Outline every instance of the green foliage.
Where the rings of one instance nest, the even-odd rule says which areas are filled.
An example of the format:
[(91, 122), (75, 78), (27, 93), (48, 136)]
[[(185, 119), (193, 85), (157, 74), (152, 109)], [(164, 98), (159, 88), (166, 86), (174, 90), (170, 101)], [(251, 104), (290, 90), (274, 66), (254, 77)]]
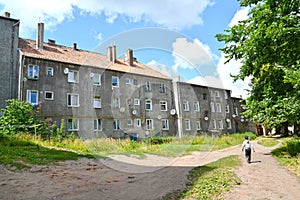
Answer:
[(219, 41), (225, 42), (226, 46), (222, 50), (225, 54), (228, 62), (231, 60), (238, 60), (242, 61), (242, 65), (238, 74), (234, 75), (234, 80), (243, 80), (247, 77), (251, 77), (251, 90), (246, 106), (247, 112), (244, 114), (255, 121), (265, 124), (270, 128), (276, 128), (282, 126), (286, 126), (289, 124), (299, 124), (300, 118), (299, 82), (300, 70), (300, 17), (299, 12), (300, 0), (284, 0), (280, 1), (268, 0), (240, 0), (241, 6), (246, 6), (251, 8), (248, 14), (248, 19), (241, 21), (223, 34), (217, 34), (216, 36)]
[(240, 185), (241, 181), (233, 171), (233, 168), (241, 166), (241, 162), (237, 156), (230, 156), (221, 159), (215, 162), (202, 166), (196, 167), (190, 171), (188, 177), (189, 181), (186, 185), (186, 189), (182, 192), (178, 191), (167, 195), (162, 199), (203, 199), (207, 200), (212, 199), (221, 199), (221, 194), (229, 190), (231, 186), (236, 185)]
[(10, 99), (12, 100), (7, 100), (7, 106), (0, 111), (4, 114), (0, 118), (0, 135), (13, 135), (22, 132), (31, 131), (35, 130), (34, 129), (32, 125), (39, 124), (41, 123), (36, 120), (36, 112), (37, 111), (33, 110), (33, 106), (29, 103), (21, 101), (17, 99)]
[(293, 139), (295, 140), (288, 141), (287, 144), (287, 151), (290, 155), (290, 156), (294, 157), (292, 156), (298, 156), (296, 155), (300, 153), (300, 139)]
[(267, 139), (262, 139), (257, 142), (259, 144), (266, 147), (272, 147), (278, 144), (279, 143), (277, 139), (274, 139), (271, 138)]

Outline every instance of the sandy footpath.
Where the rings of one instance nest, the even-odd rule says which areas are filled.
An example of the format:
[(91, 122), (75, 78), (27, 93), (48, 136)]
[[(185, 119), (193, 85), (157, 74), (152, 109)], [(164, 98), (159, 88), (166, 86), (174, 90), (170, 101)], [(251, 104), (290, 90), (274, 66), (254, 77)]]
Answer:
[(142, 159), (135, 156), (130, 157), (118, 155), (103, 159), (92, 159), (82, 158), (76, 161), (68, 161), (59, 163), (59, 165), (43, 166), (35, 166), (30, 170), (19, 173), (11, 172), (0, 166), (0, 199), (6, 200), (21, 199), (84, 199), (135, 200), (151, 200), (160, 199), (165, 195), (173, 191), (184, 188), (188, 173), (193, 167), (206, 164), (217, 160), (223, 157), (231, 155), (239, 155), (243, 160), (243, 167), (236, 169), (236, 173), (242, 178), (242, 184), (234, 187), (231, 191), (224, 195), (224, 199), (298, 199), (300, 196), (300, 179), (283, 168), (270, 155), (271, 148), (266, 148), (256, 144), (255, 143), (256, 151), (253, 156), (253, 163), (249, 164), (245, 162), (239, 145), (237, 146), (218, 151), (208, 152), (195, 152), (191, 155), (177, 158), (168, 158), (150, 155)]

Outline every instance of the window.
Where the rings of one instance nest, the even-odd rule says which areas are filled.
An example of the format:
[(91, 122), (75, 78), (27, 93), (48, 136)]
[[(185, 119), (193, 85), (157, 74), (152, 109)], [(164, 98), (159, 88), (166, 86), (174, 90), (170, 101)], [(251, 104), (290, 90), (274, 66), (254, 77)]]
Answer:
[(214, 103), (212, 101), (210, 104), (211, 108), (211, 112), (215, 112), (215, 110)]
[(131, 80), (128, 78), (126, 78), (125, 81), (126, 84), (131, 84)]
[(120, 121), (118, 119), (114, 119), (113, 124), (114, 131), (115, 130), (120, 130)]
[(152, 100), (146, 100), (145, 103), (145, 109), (148, 110), (152, 110)]
[(45, 100), (53, 100), (54, 98), (54, 93), (50, 91), (45, 91)]
[(28, 102), (35, 106), (38, 106), (38, 91), (36, 90), (27, 90), (27, 102)]
[(118, 98), (112, 98), (112, 108), (115, 109), (119, 109), (120, 107), (120, 99)]
[(35, 65), (29, 65), (28, 68), (28, 79), (38, 79), (39, 77), (39, 66)]
[(68, 82), (76, 83), (80, 82), (78, 80), (78, 71), (69, 71), (68, 74)]
[(127, 120), (127, 125), (130, 126), (132, 126), (132, 120), (130, 119)]
[(93, 102), (94, 109), (95, 108), (101, 108), (102, 107), (101, 102), (101, 97), (97, 96), (95, 96)]
[(237, 116), (238, 116), (238, 108), (236, 106), (234, 109), (234, 113), (233, 114)]
[(46, 72), (48, 77), (53, 77), (54, 75), (54, 69), (51, 67), (47, 67), (47, 72)]
[(136, 106), (140, 105), (140, 99), (134, 99), (134, 105)]
[(133, 83), (134, 85), (138, 85), (138, 81), (135, 79), (134, 78)]
[(189, 111), (189, 105), (188, 101), (184, 100), (183, 105), (184, 112), (185, 111)]
[(203, 93), (203, 100), (207, 100), (207, 94), (205, 93)]
[(213, 129), (217, 129), (216, 120), (212, 120), (212, 125)]
[(78, 131), (79, 129), (79, 123), (78, 119), (74, 118), (70, 119), (68, 119), (68, 131)]
[(219, 129), (223, 129), (223, 121), (222, 120), (218, 120), (218, 125)]
[(160, 94), (161, 93), (165, 93), (166, 91), (165, 85), (164, 84), (160, 84), (159, 89)]
[(94, 122), (94, 130), (97, 131), (101, 131), (102, 129), (102, 120), (100, 119), (95, 119)]
[(197, 120), (196, 123), (196, 130), (201, 130), (201, 124), (200, 120)]
[(93, 85), (101, 85), (101, 75), (99, 74), (94, 74), (93, 79)]
[(232, 128), (231, 121), (230, 119), (226, 119), (227, 129), (231, 129)]
[(115, 76), (112, 76), (112, 87), (119, 87), (119, 77)]
[(219, 112), (220, 114), (221, 110), (221, 104), (220, 103), (216, 103), (216, 112)]
[(225, 108), (225, 112), (228, 113), (229, 113), (229, 105), (226, 105)]
[(78, 107), (79, 105), (79, 94), (76, 94), (71, 93), (67, 94), (67, 105), (70, 107)]
[(215, 97), (220, 97), (219, 91), (215, 91)]
[(200, 111), (200, 105), (198, 101), (197, 101), (195, 102), (194, 103), (194, 110), (198, 112)]
[(165, 101), (161, 101), (159, 102), (160, 106), (160, 110), (163, 111), (167, 111), (167, 102)]
[(147, 81), (145, 85), (145, 90), (147, 91), (151, 91), (151, 83)]
[(191, 130), (190, 121), (191, 120), (187, 119), (185, 121), (185, 130)]
[(228, 99), (228, 96), (227, 91), (224, 91), (224, 95), (225, 99)]
[(137, 118), (139, 119), (135, 119), (137, 129), (138, 128), (142, 127), (141, 126), (141, 119)]
[(146, 119), (146, 130), (151, 130), (153, 127), (153, 120), (151, 119)]
[(162, 130), (169, 130), (169, 120), (165, 119), (163, 119), (162, 122)]
[(212, 100), (214, 96), (214, 94), (212, 90), (210, 90), (210, 96)]

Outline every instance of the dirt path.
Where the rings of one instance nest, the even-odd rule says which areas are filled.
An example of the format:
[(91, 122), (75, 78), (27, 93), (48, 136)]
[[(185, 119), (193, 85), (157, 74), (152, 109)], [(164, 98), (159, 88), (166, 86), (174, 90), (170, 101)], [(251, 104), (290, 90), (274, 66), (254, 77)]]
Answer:
[[(89, 199), (101, 199), (151, 200), (158, 199), (170, 192), (179, 189), (183, 189), (187, 180), (187, 174), (193, 167), (206, 164), (212, 162), (229, 155), (240, 155), (244, 159), (239, 145), (224, 150), (209, 152), (195, 152), (191, 155), (173, 159), (150, 155), (145, 159), (140, 159), (136, 157), (119, 156), (112, 156), (106, 159), (81, 159), (77, 161), (71, 161), (63, 162), (55, 166), (35, 166), (29, 171), (18, 173), (10, 172), (0, 167), (0, 199), (6, 200), (15, 199)], [(244, 162), (242, 167), (236, 171), (243, 181), (242, 184), (232, 189), (229, 193), (225, 194), (225, 199), (296, 199), (300, 197), (300, 179), (291, 174), (281, 167), (278, 164), (270, 155), (271, 148), (266, 148), (259, 145), (255, 144), (256, 152), (253, 156), (253, 163), (249, 164)]]

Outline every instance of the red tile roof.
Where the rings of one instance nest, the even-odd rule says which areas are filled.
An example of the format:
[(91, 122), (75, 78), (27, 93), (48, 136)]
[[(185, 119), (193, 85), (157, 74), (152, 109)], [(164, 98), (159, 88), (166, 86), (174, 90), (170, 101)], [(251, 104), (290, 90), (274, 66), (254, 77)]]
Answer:
[(74, 50), (73, 48), (60, 45), (47, 43), (43, 43), (43, 50), (36, 49), (36, 41), (27, 39), (19, 38), (19, 48), (21, 49), (25, 56), (42, 59), (52, 60), (54, 61), (67, 63), (79, 65), (96, 67), (113, 70), (130, 73), (149, 76), (166, 79), (171, 79), (171, 78), (141, 63), (134, 61), (133, 66), (130, 66), (125, 63), (124, 59), (118, 57), (116, 63), (109, 62), (107, 56), (99, 53), (78, 49)]

